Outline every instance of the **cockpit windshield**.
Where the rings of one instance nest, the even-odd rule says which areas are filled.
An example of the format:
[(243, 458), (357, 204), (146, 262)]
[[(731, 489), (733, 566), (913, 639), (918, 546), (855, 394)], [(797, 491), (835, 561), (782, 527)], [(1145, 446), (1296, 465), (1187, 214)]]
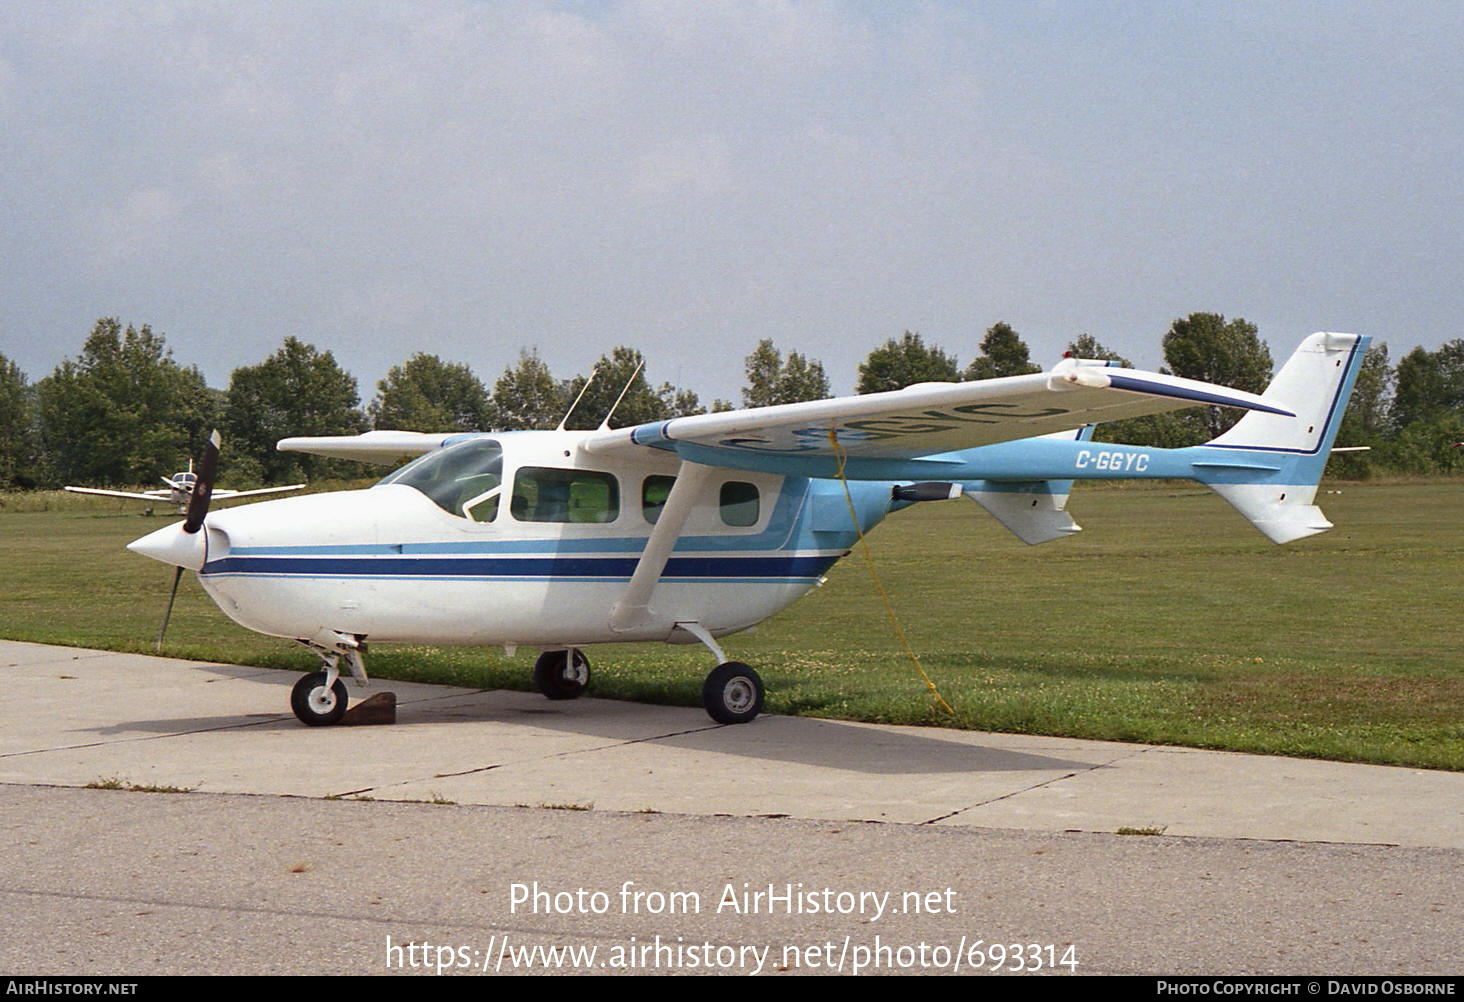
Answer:
[(496, 517), (502, 484), (502, 448), (495, 439), (472, 439), (465, 442), (422, 456), (379, 481), (379, 485), (404, 484), (420, 491), (449, 514), (480, 522), (492, 522)]

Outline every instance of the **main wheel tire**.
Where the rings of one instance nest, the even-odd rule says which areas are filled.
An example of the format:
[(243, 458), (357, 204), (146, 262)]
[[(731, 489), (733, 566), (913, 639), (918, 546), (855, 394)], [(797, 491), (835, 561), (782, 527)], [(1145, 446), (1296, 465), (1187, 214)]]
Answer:
[(739, 662), (728, 662), (718, 666), (706, 678), (702, 692), (704, 707), (714, 721), (724, 724), (749, 723), (759, 714), (763, 706), (764, 688), (759, 676), (750, 666)]
[(533, 676), (535, 684), (541, 693), (551, 700), (569, 700), (579, 697), (585, 690), (590, 680), (590, 667), (587, 657), (577, 649), (568, 650), (546, 651), (536, 661)]
[(325, 671), (304, 676), (294, 685), (291, 695), (291, 708), (299, 720), (308, 726), (324, 726), (338, 723), (346, 713), (348, 702), (347, 690), (343, 679), (337, 678), (333, 685), (327, 688)]

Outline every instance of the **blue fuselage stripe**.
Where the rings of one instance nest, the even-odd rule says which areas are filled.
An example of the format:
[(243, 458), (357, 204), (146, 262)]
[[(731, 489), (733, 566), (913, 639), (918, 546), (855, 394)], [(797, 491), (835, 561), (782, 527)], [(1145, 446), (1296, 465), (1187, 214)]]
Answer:
[[(245, 575), (323, 577), (400, 577), (445, 578), (465, 577), (628, 580), (639, 559), (635, 557), (413, 557), (232, 556), (206, 563), (203, 575)], [(840, 557), (836, 554), (804, 556), (723, 557), (672, 557), (661, 576), (667, 579), (816, 579)]]

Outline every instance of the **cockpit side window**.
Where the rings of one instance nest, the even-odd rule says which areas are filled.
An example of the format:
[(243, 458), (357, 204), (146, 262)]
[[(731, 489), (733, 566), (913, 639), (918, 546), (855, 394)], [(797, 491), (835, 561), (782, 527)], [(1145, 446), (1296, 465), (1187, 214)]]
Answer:
[(490, 439), (474, 439), (425, 455), (382, 479), (379, 484), (403, 484), (419, 490), (449, 514), (480, 522), (492, 522), (497, 514), (502, 484), (502, 449), (497, 441)]
[(526, 522), (607, 523), (615, 521), (619, 515), (619, 492), (617, 480), (611, 474), (588, 470), (523, 467), (515, 475), (510, 512), (515, 520)]

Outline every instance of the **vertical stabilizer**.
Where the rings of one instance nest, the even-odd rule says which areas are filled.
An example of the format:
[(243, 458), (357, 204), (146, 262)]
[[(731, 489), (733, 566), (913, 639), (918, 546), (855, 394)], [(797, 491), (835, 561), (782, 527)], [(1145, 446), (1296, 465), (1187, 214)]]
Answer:
[(1222, 435), (1195, 450), (1194, 475), (1227, 500), (1270, 539), (1281, 544), (1332, 528), (1313, 500), (1370, 338), (1351, 334), (1316, 333), (1306, 339), (1276, 375), (1262, 396), (1297, 415), (1293, 418), (1253, 410)]

